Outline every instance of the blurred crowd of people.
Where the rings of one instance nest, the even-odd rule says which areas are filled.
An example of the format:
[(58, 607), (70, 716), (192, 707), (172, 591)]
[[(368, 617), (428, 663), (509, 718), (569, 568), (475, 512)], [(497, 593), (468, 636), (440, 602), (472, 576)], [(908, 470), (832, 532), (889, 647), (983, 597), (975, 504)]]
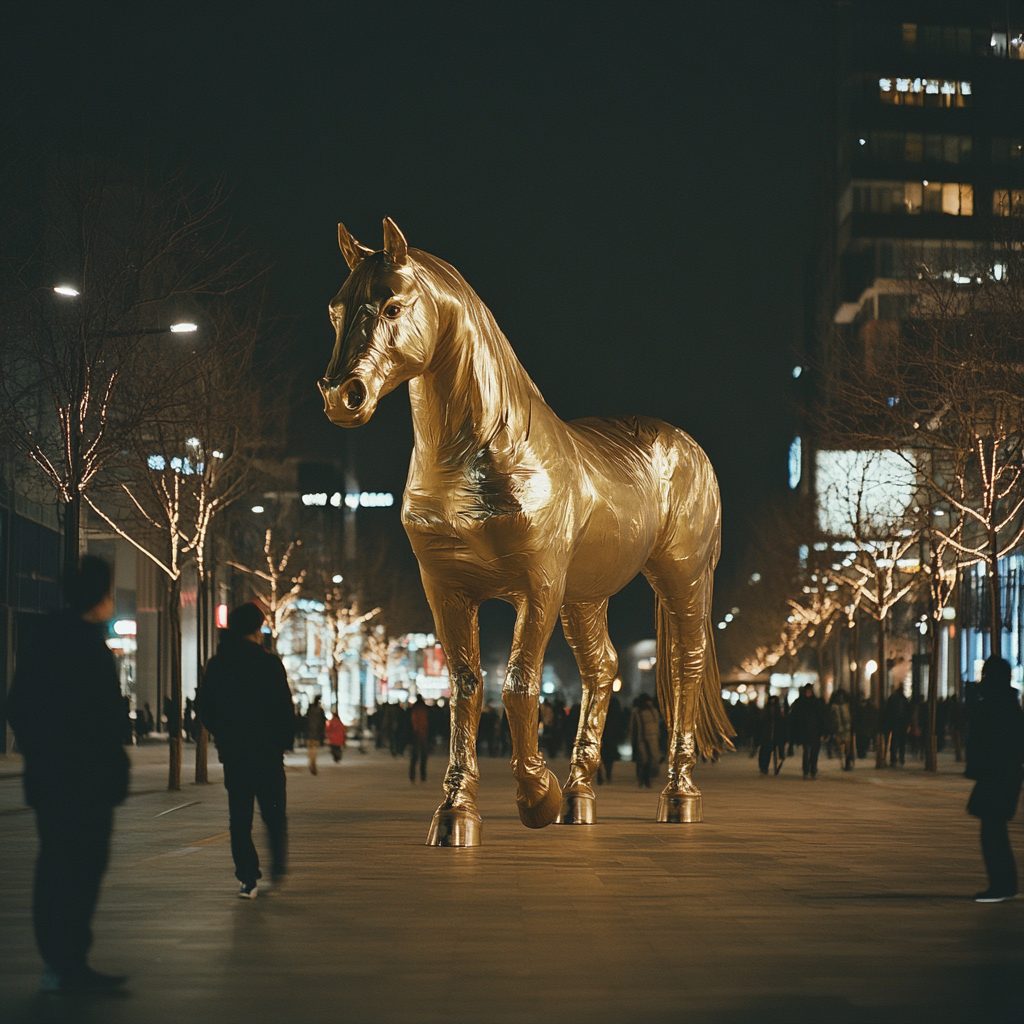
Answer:
[[(927, 701), (918, 695), (908, 699), (901, 686), (896, 688), (881, 708), (863, 696), (836, 689), (827, 701), (815, 695), (813, 686), (808, 685), (790, 706), (773, 694), (760, 707), (754, 700), (725, 707), (737, 735), (736, 746), (757, 758), (761, 774), (778, 773), (786, 759), (795, 757), (795, 748), (800, 746), (803, 775), (812, 779), (817, 775), (819, 754), (823, 748), (828, 760), (839, 758), (842, 770), (852, 770), (857, 760), (876, 756), (878, 743), (882, 743), (881, 759), (893, 767), (904, 766), (906, 759), (924, 760), (927, 731)], [(938, 702), (936, 712), (936, 745), (940, 752), (952, 743), (956, 760), (963, 760), (967, 715), (966, 704), (952, 696)]]

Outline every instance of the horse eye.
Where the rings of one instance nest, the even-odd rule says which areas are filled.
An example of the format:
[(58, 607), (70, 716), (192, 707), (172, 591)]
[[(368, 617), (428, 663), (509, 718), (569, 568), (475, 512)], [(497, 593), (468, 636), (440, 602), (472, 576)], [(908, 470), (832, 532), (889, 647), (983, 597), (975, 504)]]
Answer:
[(402, 313), (402, 307), (396, 304), (393, 304), (386, 307), (383, 312), (384, 316), (389, 319), (395, 319)]

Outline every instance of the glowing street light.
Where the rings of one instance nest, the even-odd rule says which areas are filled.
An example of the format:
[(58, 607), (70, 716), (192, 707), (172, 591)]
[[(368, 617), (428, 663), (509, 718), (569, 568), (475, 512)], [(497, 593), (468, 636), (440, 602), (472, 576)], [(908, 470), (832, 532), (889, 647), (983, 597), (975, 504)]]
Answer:
[(196, 332), (198, 328), (197, 324), (190, 322), (178, 322), (170, 326), (170, 333), (191, 333)]
[(53, 291), (57, 294), (65, 297), (74, 298), (80, 295), (80, 291), (69, 285), (58, 285), (53, 288)]

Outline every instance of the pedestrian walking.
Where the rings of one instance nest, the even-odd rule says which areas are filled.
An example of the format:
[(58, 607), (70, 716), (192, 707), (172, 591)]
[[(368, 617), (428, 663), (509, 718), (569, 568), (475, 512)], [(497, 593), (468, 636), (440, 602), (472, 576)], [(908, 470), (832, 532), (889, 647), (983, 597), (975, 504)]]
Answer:
[(890, 761), (890, 767), (896, 767), (897, 759), (900, 766), (904, 765), (907, 739), (911, 712), (910, 703), (904, 694), (902, 685), (897, 685), (887, 700), (882, 713), (882, 734), (888, 738)]
[(659, 714), (649, 694), (641, 693), (637, 699), (632, 712), (630, 724), (630, 734), (638, 784), (641, 788), (651, 788), (651, 780), (657, 777), (660, 757), (659, 752)]
[(426, 782), (426, 768), (429, 751), (430, 733), (430, 718), (428, 708), (422, 695), (418, 695), (414, 703), (409, 710), (409, 736), (412, 749), (409, 772), (410, 782), (415, 782), (416, 767), (418, 760), (421, 780)]
[(306, 736), (309, 770), (314, 775), (318, 775), (317, 758), (318, 752), (325, 739), (326, 721), (326, 716), (322, 706), (320, 696), (315, 696), (306, 714)]
[(106, 640), (106, 623), (113, 617), (112, 576), (108, 563), (88, 555), (64, 579), (66, 611), (46, 617), (22, 643), (5, 711), (24, 759), (25, 802), (35, 810), (39, 844), (33, 892), (32, 916), (36, 942), (45, 966), (40, 990), (49, 994), (112, 993), (125, 984), (126, 976), (97, 973), (87, 963), (92, 941), (91, 924), (108, 861), (114, 807), (123, 802), (128, 792), (130, 764), (122, 743), (123, 707), (117, 670)]
[(614, 764), (620, 757), (619, 748), (623, 735), (623, 713), (620, 701), (617, 696), (613, 695), (610, 699), (600, 746), (600, 763), (598, 773), (598, 784), (611, 783)]
[(773, 694), (769, 696), (764, 707), (761, 711), (757, 733), (759, 770), (761, 775), (767, 776), (770, 763), (775, 759), (774, 774), (778, 776), (786, 756), (787, 724), (783, 709), (778, 696)]
[(251, 838), (254, 802), (258, 802), (271, 846), (271, 880), (280, 881), (287, 872), (286, 784), (282, 753), (293, 746), (295, 724), (292, 697), (282, 660), (262, 648), (263, 612), (251, 602), (234, 609), (228, 616), (228, 629), (222, 632), (217, 653), (209, 661), (199, 700), (199, 717), (214, 739), (224, 770), (224, 782), (228, 792), (231, 850), (242, 898), (255, 899), (261, 874), (258, 855)]
[(325, 728), (326, 741), (330, 747), (332, 756), (335, 763), (339, 763), (342, 759), (344, 747), (347, 736), (347, 730), (338, 713), (338, 709), (334, 707), (331, 719), (327, 721)]
[(839, 756), (841, 763), (841, 769), (845, 771), (852, 770), (855, 756), (852, 729), (852, 721), (848, 697), (845, 691), (839, 689), (833, 696), (830, 708), (831, 729), (839, 751)]
[(1011, 666), (1000, 657), (990, 657), (984, 664), (978, 692), (979, 698), (972, 711), (967, 747), (966, 777), (976, 782), (967, 806), (968, 812), (979, 819), (982, 851), (989, 882), (988, 888), (975, 896), (975, 902), (999, 902), (1016, 897), (1018, 890), (1018, 875), (1008, 835), (1008, 822), (1015, 815), (1024, 776), (1024, 714), (1021, 709), (1019, 693), (1011, 687)]
[(802, 765), (804, 778), (816, 779), (818, 760), (822, 741), (828, 729), (828, 719), (827, 708), (824, 701), (815, 696), (813, 684), (806, 684), (802, 694), (792, 705), (789, 715), (789, 736), (791, 745), (795, 743), (802, 745), (803, 753)]

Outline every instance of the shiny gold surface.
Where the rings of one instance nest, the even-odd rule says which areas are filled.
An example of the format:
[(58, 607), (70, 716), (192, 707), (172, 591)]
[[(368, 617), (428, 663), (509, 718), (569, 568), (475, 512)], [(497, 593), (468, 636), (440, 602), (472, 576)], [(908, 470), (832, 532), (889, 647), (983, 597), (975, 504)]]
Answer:
[(565, 791), (593, 811), (593, 780), (617, 659), (607, 633), (607, 599), (642, 571), (657, 594), (658, 698), (670, 732), (668, 783), (662, 797), (700, 796), (690, 776), (698, 755), (715, 757), (734, 735), (722, 707), (710, 620), (713, 571), (720, 551), (720, 506), (717, 482), (706, 455), (687, 434), (667, 424), (647, 417), (593, 418), (564, 423), (549, 409), (486, 307), (453, 267), (426, 253), (410, 248), (390, 217), (384, 221), (384, 249), (374, 253), (339, 226), (339, 244), (352, 273), (329, 307), (337, 341), (321, 389), (331, 422), (351, 428), (368, 422), (380, 398), (408, 380), (415, 440), (401, 512), (451, 671), (451, 747), (444, 794), (427, 842), (433, 845), (470, 845), (438, 840), (453, 809), (475, 819), (478, 776), (475, 741), (482, 700), (477, 610), (484, 599), (501, 598), (516, 607), (516, 627), (502, 696), (514, 743), (512, 762), (520, 818), (528, 827), (545, 827), (563, 814), (563, 794), (537, 748), (538, 705), (544, 652), (558, 616), (577, 660), (583, 685), (581, 717)]

